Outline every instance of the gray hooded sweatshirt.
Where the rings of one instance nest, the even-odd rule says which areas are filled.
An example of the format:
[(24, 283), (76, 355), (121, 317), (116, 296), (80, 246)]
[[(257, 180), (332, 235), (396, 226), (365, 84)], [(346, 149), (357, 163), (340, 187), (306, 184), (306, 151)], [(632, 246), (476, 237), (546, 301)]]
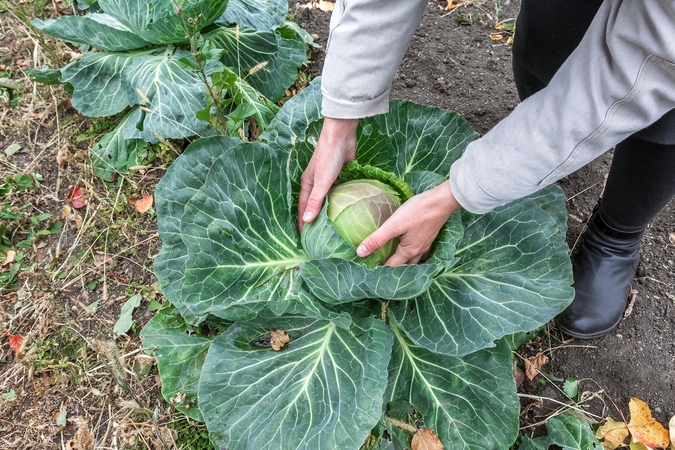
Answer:
[[(474, 213), (482, 213), (543, 188), (585, 165), (634, 133), (648, 126), (675, 107), (675, 0), (605, 0), (579, 46), (566, 61), (546, 88), (527, 99), (483, 137), (469, 144), (464, 155), (451, 166), (450, 180), (454, 195), (462, 207)], [(387, 112), (390, 88), (397, 69), (421, 19), (427, 2), (418, 0), (338, 0), (331, 19), (328, 49), (322, 75), (323, 115), (332, 118), (361, 118)]]

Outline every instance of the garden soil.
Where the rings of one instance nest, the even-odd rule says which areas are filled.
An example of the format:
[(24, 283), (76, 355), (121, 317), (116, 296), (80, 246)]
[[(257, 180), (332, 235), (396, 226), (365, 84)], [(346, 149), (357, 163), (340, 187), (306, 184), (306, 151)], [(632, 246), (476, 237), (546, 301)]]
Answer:
[[(535, 425), (559, 409), (560, 405), (549, 399), (566, 400), (561, 390), (562, 380), (569, 378), (579, 380), (583, 398), (582, 409), (601, 417), (611, 416), (618, 420), (628, 416), (629, 397), (638, 397), (650, 405), (655, 419), (666, 425), (675, 412), (675, 234), (675, 200), (671, 202), (651, 223), (642, 240), (642, 257), (636, 278), (632, 285), (631, 303), (620, 326), (606, 337), (593, 340), (571, 339), (561, 334), (552, 323), (533, 341), (522, 348), (519, 353), (524, 358), (543, 351), (551, 360), (541, 368), (543, 373), (533, 381), (525, 381), (519, 389), (523, 406), (522, 426)], [(446, 2), (431, 1), (394, 80), (391, 97), (460, 112), (479, 134), (484, 134), (515, 108), (519, 101), (511, 70), (511, 48), (508, 41), (510, 32), (495, 30), (495, 22), (512, 23), (518, 14), (520, 1), (503, 2), (485, 1), (467, 2), (451, 11), (445, 10)], [(566, 194), (569, 217), (568, 245), (573, 249), (600, 195), (611, 163), (611, 151), (558, 183)], [(292, 3), (291, 11), (297, 22), (315, 36), (319, 45), (326, 45), (330, 14), (317, 9), (303, 8), (304, 3)], [(325, 49), (313, 51), (309, 73), (320, 76)]]

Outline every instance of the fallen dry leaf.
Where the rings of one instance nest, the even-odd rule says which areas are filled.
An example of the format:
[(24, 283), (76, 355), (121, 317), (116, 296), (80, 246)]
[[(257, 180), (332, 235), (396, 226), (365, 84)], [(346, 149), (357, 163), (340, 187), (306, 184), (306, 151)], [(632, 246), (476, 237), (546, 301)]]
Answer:
[(23, 336), (16, 334), (18, 335), (14, 335), (7, 333), (3, 333), (3, 335), (7, 337), (9, 341), (10, 347), (15, 353), (19, 353), (23, 345)]
[(639, 442), (636, 442), (631, 440), (629, 447), (630, 450), (648, 450), (650, 449), (643, 444)]
[(629, 436), (629, 432), (625, 422), (616, 422), (611, 418), (608, 417), (606, 423), (598, 428), (595, 435), (598, 439), (603, 439), (602, 444), (606, 450), (613, 450), (620, 446), (624, 446), (623, 441)]
[(431, 430), (427, 428), (420, 428), (415, 434), (412, 439), (411, 446), (412, 450), (443, 450), (444, 447), (437, 435)]
[(84, 419), (80, 417), (76, 417), (71, 420), (69, 419), (70, 422), (74, 422), (77, 426), (77, 430), (72, 440), (67, 443), (66, 448), (73, 450), (93, 450), (95, 445), (95, 440), (93, 435), (89, 428), (88, 422)]
[(670, 442), (670, 434), (661, 424), (653, 419), (648, 405), (643, 401), (633, 396), (629, 402), (630, 417), (631, 416), (628, 426), (634, 441), (644, 444), (647, 448), (667, 448)]
[(675, 416), (672, 416), (669, 422), (669, 431), (671, 443), (670, 448), (671, 450), (675, 450)]
[(65, 165), (67, 161), (67, 146), (65, 145), (58, 150), (56, 157), (57, 165), (59, 170), (63, 170), (65, 169)]
[(669, 242), (673, 245), (675, 245), (675, 233), (670, 233), (669, 236)]
[(317, 0), (312, 0), (303, 6), (302, 4), (302, 8), (311, 9), (318, 9), (323, 12), (329, 12), (333, 11), (335, 4), (334, 2), (327, 1), (323, 0), (315, 1)]
[(539, 371), (549, 360), (547, 356), (540, 352), (536, 355), (527, 358), (525, 362), (525, 370), (526, 378), (531, 381), (538, 375)]
[(71, 187), (68, 192), (67, 198), (70, 202), (73, 208), (78, 209), (83, 207), (88, 203), (83, 197), (83, 189), (80, 187)]
[(290, 337), (286, 331), (282, 330), (275, 330), (270, 332), (270, 346), (276, 351), (280, 351), (284, 346), (290, 342)]
[(65, 205), (62, 210), (63, 214), (64, 218), (65, 218), (70, 221), (74, 221), (77, 227), (81, 227), (83, 219), (82, 218), (80, 214), (68, 205)]
[(444, 10), (449, 11), (451, 11), (458, 7), (461, 3), (461, 1), (459, 1), (456, 3), (455, 4), (454, 0), (448, 0), (448, 2)]
[(146, 212), (152, 207), (153, 201), (153, 196), (151, 195), (143, 195), (143, 197), (142, 198), (135, 201), (135, 207), (138, 212), (142, 214)]
[(490, 39), (494, 41), (498, 41), (503, 39), (503, 35), (501, 34), (491, 34), (490, 37)]
[(0, 265), (3, 267), (8, 265), (14, 262), (15, 260), (16, 252), (13, 250), (8, 250), (6, 254), (6, 256), (5, 261)]

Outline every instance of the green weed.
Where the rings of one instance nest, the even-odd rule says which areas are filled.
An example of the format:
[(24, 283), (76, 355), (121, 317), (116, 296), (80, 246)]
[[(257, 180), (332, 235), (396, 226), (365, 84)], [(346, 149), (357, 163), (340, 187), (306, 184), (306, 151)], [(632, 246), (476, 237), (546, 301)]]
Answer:
[(200, 423), (195, 422), (185, 418), (182, 420), (177, 420), (168, 424), (168, 428), (175, 430), (178, 434), (176, 441), (178, 448), (181, 448), (193, 450), (212, 450), (214, 447), (208, 436), (208, 432), (205, 425)]

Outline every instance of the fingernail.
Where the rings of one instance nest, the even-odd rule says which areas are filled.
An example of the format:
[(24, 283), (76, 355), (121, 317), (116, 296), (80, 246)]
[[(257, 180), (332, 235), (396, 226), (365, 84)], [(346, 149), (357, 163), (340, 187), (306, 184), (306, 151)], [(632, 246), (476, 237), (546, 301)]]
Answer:
[(367, 247), (364, 245), (360, 245), (357, 249), (357, 255), (361, 257), (363, 257), (367, 255)]
[(306, 212), (305, 212), (303, 216), (303, 220), (304, 222), (308, 222), (312, 220), (314, 218), (314, 214), (312, 212), (308, 211)]

